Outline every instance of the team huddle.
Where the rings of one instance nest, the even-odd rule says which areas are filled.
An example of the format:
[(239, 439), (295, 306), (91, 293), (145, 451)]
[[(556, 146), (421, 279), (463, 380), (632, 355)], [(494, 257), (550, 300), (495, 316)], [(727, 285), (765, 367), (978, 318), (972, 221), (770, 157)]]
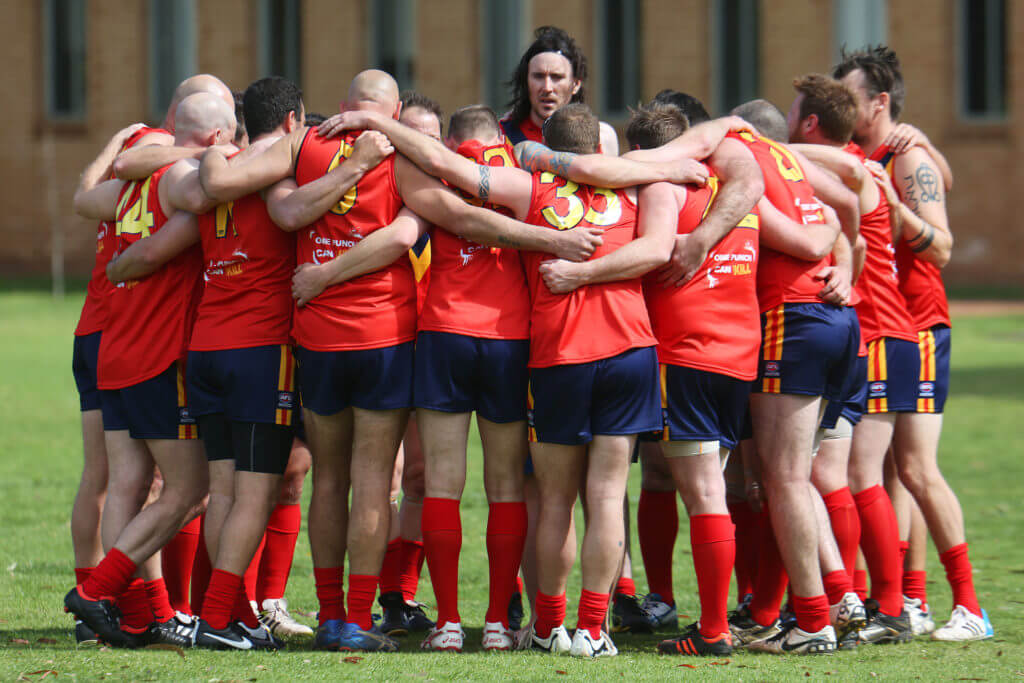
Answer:
[[(462, 651), (465, 639), (459, 608), (460, 502), (466, 482), (468, 433), (474, 411), (483, 450), (489, 592), (481, 646), (486, 650), (529, 649), (587, 657), (616, 655), (612, 632), (672, 632), (656, 649), (665, 655), (725, 655), (738, 648), (785, 654), (816, 654), (925, 635), (950, 642), (990, 638), (994, 631), (975, 594), (960, 505), (936, 464), (949, 373), (950, 321), (940, 274), (953, 246), (944, 204), (953, 173), (925, 135), (899, 120), (905, 89), (896, 55), (883, 46), (845, 54), (831, 73), (800, 76), (788, 115), (758, 99), (714, 120), (692, 96), (668, 89), (632, 112), (621, 157), (615, 132), (584, 105), (585, 58), (568, 33), (543, 26), (513, 73), (511, 110), (502, 118), (483, 104), (463, 106), (444, 124), (439, 105), (376, 69), (355, 75), (336, 116), (307, 114), (298, 86), (277, 76), (257, 80), (239, 97), (213, 75), (192, 76), (177, 87), (161, 128), (132, 125), (116, 134), (82, 174), (74, 211), (99, 223), (96, 263), (73, 347), (86, 461), (72, 516), (77, 585), (64, 597), (79, 638), (132, 648), (157, 643), (218, 649), (278, 649), (284, 636), (312, 635), (314, 649), (395, 652), (401, 636), (421, 630), (424, 650)], [(309, 469), (313, 471), (307, 521), (319, 610), (316, 632), (292, 618), (284, 595), (301, 520), (300, 495)], [(671, 566), (678, 529), (677, 495), (688, 515), (701, 618), (679, 631)], [(925, 550), (931, 533), (954, 595), (951, 618), (937, 629), (925, 590)], [(627, 478), (631, 460), (643, 469), (635, 525), (650, 591), (640, 599), (632, 576)], [(584, 511), (576, 630), (566, 629), (566, 585), (576, 559), (575, 501)], [(415, 598), (423, 561), (429, 569), (438, 614), (432, 621)], [(734, 572), (740, 603), (730, 611), (727, 597)]]

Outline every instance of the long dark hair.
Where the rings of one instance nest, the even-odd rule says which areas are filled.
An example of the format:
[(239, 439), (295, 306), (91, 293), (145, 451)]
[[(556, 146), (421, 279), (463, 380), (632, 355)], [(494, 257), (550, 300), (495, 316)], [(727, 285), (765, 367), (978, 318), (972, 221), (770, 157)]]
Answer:
[(572, 78), (580, 81), (580, 89), (570, 98), (573, 103), (585, 101), (585, 83), (587, 75), (587, 60), (583, 53), (571, 36), (565, 30), (552, 26), (543, 26), (535, 30), (535, 39), (523, 55), (507, 85), (512, 88), (512, 98), (508, 105), (511, 109), (511, 119), (518, 124), (529, 116), (531, 109), (528, 85), (529, 63), (535, 55), (546, 52), (558, 53), (568, 59), (572, 67)]

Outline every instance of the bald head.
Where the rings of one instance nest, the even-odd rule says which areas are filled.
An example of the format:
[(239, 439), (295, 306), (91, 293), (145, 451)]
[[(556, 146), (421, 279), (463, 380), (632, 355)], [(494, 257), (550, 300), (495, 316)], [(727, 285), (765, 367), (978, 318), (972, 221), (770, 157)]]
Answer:
[(199, 93), (207, 93), (220, 98), (230, 106), (234, 108), (234, 99), (231, 90), (218, 78), (209, 74), (199, 74), (183, 80), (175, 90), (168, 108), (165, 120), (168, 130), (175, 131), (177, 116), (177, 109), (181, 102), (190, 96)]
[(354, 110), (373, 111), (388, 116), (395, 116), (398, 111), (400, 99), (398, 85), (394, 78), (389, 74), (381, 70), (371, 69), (360, 72), (355, 76), (350, 85), (344, 106), (348, 110)]
[(224, 100), (212, 93), (201, 92), (185, 97), (177, 107), (175, 134), (175, 144), (179, 146), (204, 146), (229, 142), (233, 139), (236, 122), (233, 103), (230, 107)]
[(763, 99), (756, 99), (737, 106), (731, 111), (732, 115), (740, 117), (754, 126), (764, 136), (779, 142), (788, 142), (788, 126), (785, 115), (773, 104)]

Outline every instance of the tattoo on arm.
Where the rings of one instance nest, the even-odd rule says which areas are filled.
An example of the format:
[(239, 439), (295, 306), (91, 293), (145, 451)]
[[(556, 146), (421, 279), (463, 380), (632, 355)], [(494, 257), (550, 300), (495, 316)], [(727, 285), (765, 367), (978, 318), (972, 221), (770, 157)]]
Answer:
[(521, 244), (516, 240), (510, 237), (502, 235), (498, 235), (497, 240), (499, 243), (507, 245), (514, 248), (520, 248)]
[(567, 177), (568, 171), (577, 155), (569, 152), (556, 152), (541, 144), (531, 141), (522, 144), (520, 158), (522, 168), (530, 172), (543, 171), (549, 171), (563, 177)]
[(939, 192), (939, 179), (937, 175), (930, 165), (922, 163), (915, 172), (915, 177), (920, 188), (920, 200), (922, 203), (929, 202), (937, 202), (942, 201)]
[(485, 200), (489, 199), (490, 187), (490, 167), (485, 165), (478, 166), (479, 174), (478, 191), (477, 193), (480, 199)]
[(929, 248), (933, 241), (935, 236), (935, 228), (930, 224), (923, 221), (923, 226), (918, 234), (908, 241), (908, 245), (914, 253), (919, 253), (923, 252)]

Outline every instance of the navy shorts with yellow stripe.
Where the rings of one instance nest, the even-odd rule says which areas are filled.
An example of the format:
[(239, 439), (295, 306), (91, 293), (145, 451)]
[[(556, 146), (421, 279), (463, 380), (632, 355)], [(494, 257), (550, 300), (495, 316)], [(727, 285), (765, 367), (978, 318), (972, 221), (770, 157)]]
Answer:
[(185, 440), (198, 438), (198, 431), (195, 418), (191, 415), (187, 399), (185, 361), (178, 360), (157, 376), (131, 386), (115, 390), (102, 390), (101, 395), (104, 429), (110, 431), (127, 429), (133, 439), (162, 439)]
[(866, 410), (867, 386), (867, 356), (858, 356), (851, 371), (850, 381), (843, 399), (839, 401), (830, 401), (827, 407), (822, 420), (823, 425), (832, 425), (827, 428), (834, 428), (840, 415), (853, 425), (858, 424)]
[(868, 349), (866, 379), (866, 413), (874, 414), (916, 411), (917, 402), (920, 355), (918, 346), (910, 341), (883, 336), (868, 343)]
[(194, 417), (222, 413), (226, 419), (238, 422), (291, 425), (297, 408), (296, 365), (291, 345), (274, 344), (254, 347), (205, 351), (190, 351), (188, 358), (188, 387), (190, 411)]
[(781, 305), (762, 314), (763, 334), (758, 378), (754, 384), (752, 392), (820, 396), (831, 402), (841, 400), (845, 395), (851, 369), (856, 359), (860, 341), (859, 324), (854, 309), (821, 303), (790, 303)]
[(387, 347), (348, 351), (316, 351), (297, 346), (295, 350), (298, 361), (302, 406), (319, 415), (332, 415), (350, 407), (379, 411), (413, 407), (414, 341)]
[(423, 331), (418, 334), (415, 351), (414, 405), (419, 408), (456, 413), (477, 412), (480, 417), (496, 423), (508, 423), (526, 419), (529, 345), (529, 340), (487, 339), (436, 331)]
[(739, 441), (752, 383), (721, 374), (681, 366), (660, 364), (660, 379), (662, 415), (661, 441), (718, 441), (721, 448), (733, 450)]
[(531, 441), (568, 445), (588, 444), (596, 435), (627, 435), (661, 431), (661, 419), (657, 355), (654, 346), (628, 350), (610, 358), (585, 363), (530, 369), (528, 399), (529, 436)]
[(100, 399), (100, 391), (97, 386), (97, 376), (98, 354), (102, 332), (96, 332), (91, 334), (74, 337), (72, 368), (73, 374), (80, 400), (80, 410), (84, 412), (101, 408)]
[(950, 379), (951, 330), (947, 325), (938, 325), (926, 330), (918, 332), (919, 344), (920, 369), (917, 398), (915, 410), (919, 413), (942, 413), (948, 395)]

